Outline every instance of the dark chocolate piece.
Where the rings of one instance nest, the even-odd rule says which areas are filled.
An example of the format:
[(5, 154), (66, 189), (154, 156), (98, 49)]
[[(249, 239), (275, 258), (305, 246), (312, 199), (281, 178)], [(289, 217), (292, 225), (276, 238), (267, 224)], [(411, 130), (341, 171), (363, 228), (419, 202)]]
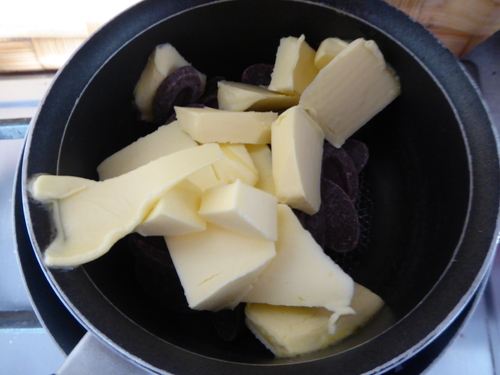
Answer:
[(206, 96), (217, 95), (218, 89), (218, 82), (225, 80), (226, 79), (222, 76), (215, 76), (208, 79), (207, 80), (204, 91), (203, 95), (204, 97)]
[(219, 108), (218, 103), (218, 83), (226, 78), (220, 76), (216, 76), (207, 80), (206, 86), (203, 95), (200, 99), (200, 103), (208, 107), (217, 109)]
[(158, 88), (153, 100), (153, 116), (156, 123), (164, 124), (172, 114), (174, 110), (174, 106), (185, 106), (189, 104), (196, 103), (200, 98), (202, 94), (202, 84), (198, 72), (192, 66), (186, 65), (175, 70), (165, 78)]
[(369, 152), (368, 148), (365, 143), (358, 140), (352, 139), (348, 139), (342, 147), (347, 153), (351, 157), (358, 174), (364, 168), (368, 160), (369, 156)]
[(150, 298), (160, 305), (175, 311), (185, 313), (195, 313), (196, 311), (189, 308), (181, 283), (169, 253), (163, 237), (158, 236), (144, 237), (135, 233), (128, 236), (130, 243), (129, 247), (136, 258), (135, 271), (136, 278), (143, 289)]
[(271, 75), (273, 71), (274, 67), (272, 64), (262, 63), (258, 63), (252, 65), (248, 67), (243, 71), (241, 80), (243, 84), (244, 83), (259, 86), (268, 86), (271, 81)]
[(344, 253), (353, 250), (356, 246), (359, 240), (360, 234), (360, 228), (359, 217), (354, 203), (346, 193), (340, 186), (328, 179), (322, 178), (321, 185), (321, 204), (320, 208), (316, 214), (311, 215), (295, 210), (297, 217), (305, 229), (309, 231), (315, 240), (326, 252), (331, 251)]
[(324, 249), (327, 254), (329, 250), (343, 253), (351, 251), (357, 246), (360, 235), (360, 225), (358, 213), (353, 202), (340, 186), (327, 179), (322, 179), (322, 203), (324, 211), (325, 231)]
[(310, 215), (299, 210), (293, 210), (304, 228), (309, 231), (312, 236), (317, 243), (323, 248), (325, 247), (325, 234), (326, 226), (325, 228), (326, 209), (326, 205), (322, 203), (319, 210), (316, 214)]
[(359, 189), (358, 173), (353, 161), (351, 158), (343, 148), (338, 149), (328, 142), (325, 141), (322, 164), (322, 177), (335, 183), (341, 187), (348, 195), (352, 201), (356, 200), (358, 195)]
[(211, 95), (202, 97), (200, 100), (201, 104), (205, 105), (207, 107), (213, 108), (215, 109), (219, 109), (218, 102), (218, 96), (217, 94), (213, 94)]
[(238, 335), (244, 327), (245, 314), (244, 313), (245, 303), (241, 303), (236, 306), (234, 310), (226, 309), (216, 312), (212, 313), (211, 317), (213, 325), (220, 337), (226, 341), (230, 342), (234, 340)]

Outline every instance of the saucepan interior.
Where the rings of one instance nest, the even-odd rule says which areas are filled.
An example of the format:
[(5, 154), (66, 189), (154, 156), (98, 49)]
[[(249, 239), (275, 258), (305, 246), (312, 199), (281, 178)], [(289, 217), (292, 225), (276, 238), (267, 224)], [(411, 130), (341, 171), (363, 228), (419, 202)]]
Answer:
[[(341, 369), (343, 373), (359, 373), (396, 363), (407, 353), (439, 333), (452, 319), (470, 296), (485, 270), (495, 237), (498, 200), (498, 162), (495, 140), (485, 111), (476, 93), (452, 56), (421, 28), (399, 12), (380, 2), (333, 1), (329, 4), (293, 1), (230, 1), (205, 4), (190, 0), (182, 6), (155, 0), (138, 5), (111, 22), (88, 41), (59, 74), (42, 107), (30, 132), (23, 171), (25, 179), (37, 173), (71, 175), (97, 179), (96, 167), (105, 158), (141, 136), (154, 131), (154, 126), (140, 122), (133, 106), (133, 90), (150, 53), (157, 44), (169, 42), (195, 67), (209, 77), (221, 75), (230, 80), (238, 80), (244, 67), (257, 62), (273, 63), (280, 37), (305, 35), (308, 42), (315, 49), (325, 37), (336, 36), (349, 41), (361, 37), (375, 40), (389, 63), (401, 78), (402, 95), (353, 136), (369, 146), (370, 158), (363, 174), (366, 245), (362, 250), (341, 256), (338, 260), (356, 281), (377, 293), (386, 301), (387, 307), (365, 328), (341, 344), (306, 356), (278, 361), (247, 331), (232, 343), (222, 341), (213, 329), (208, 314), (177, 314), (144, 292), (134, 274), (135, 259), (125, 238), (102, 258), (68, 272), (46, 270), (48, 278), (61, 298), (84, 325), (136, 360), (153, 368), (178, 373), (193, 373), (202, 366), (209, 373), (289, 373), (310, 370), (320, 373)], [(51, 221), (44, 209), (25, 199), (30, 234), (39, 258), (51, 239)], [(470, 96), (467, 110), (462, 107), (454, 89), (465, 90), (464, 97)], [(471, 226), (482, 228), (483, 233), (467, 233)], [(468, 265), (451, 263), (463, 256)], [(398, 31), (404, 30), (415, 37), (402, 36)]]

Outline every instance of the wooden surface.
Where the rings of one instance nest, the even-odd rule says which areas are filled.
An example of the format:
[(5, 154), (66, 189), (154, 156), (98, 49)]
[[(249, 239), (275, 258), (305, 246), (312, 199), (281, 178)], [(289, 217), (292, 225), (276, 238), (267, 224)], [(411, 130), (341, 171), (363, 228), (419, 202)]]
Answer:
[(449, 48), (453, 52), (458, 56), (465, 54), (475, 46), (486, 39), (500, 29), (500, 0), (385, 0), (389, 3), (402, 10), (410, 16), (425, 26)]
[[(57, 0), (15, 0), (0, 5), (0, 73), (15, 73), (33, 71), (54, 71), (60, 68), (82, 42), (103, 24), (119, 13), (136, 3), (139, 0), (108, 0), (104, 1), (94, 0), (79, 1)], [(400, 9), (425, 26), (445, 44), (456, 56), (461, 56), (473, 47), (500, 29), (500, 0), (385, 0)]]

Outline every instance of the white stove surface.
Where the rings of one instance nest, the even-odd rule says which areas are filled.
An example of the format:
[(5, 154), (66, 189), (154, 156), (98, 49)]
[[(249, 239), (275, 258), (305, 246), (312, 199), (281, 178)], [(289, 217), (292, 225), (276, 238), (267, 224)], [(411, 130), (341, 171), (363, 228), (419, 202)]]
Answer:
[[(18, 263), (13, 233), (12, 194), (15, 172), (23, 143), (23, 139), (0, 139), (0, 374), (17, 374), (46, 375), (56, 373), (66, 358), (64, 353), (46, 330), (32, 321), (9, 321), (12, 312), (33, 311), (30, 299), (26, 290)], [(500, 252), (495, 258), (491, 273), (484, 292), (478, 301), (474, 311), (469, 317), (459, 333), (435, 362), (425, 371), (426, 375), (452, 374), (457, 375), (500, 375)], [(475, 62), (479, 70), (480, 83), (483, 94), (487, 101), (494, 122), (500, 130), (500, 33), (494, 36), (467, 55), (466, 59)]]

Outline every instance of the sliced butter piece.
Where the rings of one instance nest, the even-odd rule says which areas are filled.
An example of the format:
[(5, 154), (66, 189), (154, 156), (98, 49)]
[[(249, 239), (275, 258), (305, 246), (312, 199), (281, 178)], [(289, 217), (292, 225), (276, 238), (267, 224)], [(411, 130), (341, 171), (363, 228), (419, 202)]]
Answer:
[[(107, 158), (97, 168), (100, 180), (104, 180), (115, 177), (131, 171), (161, 157), (168, 155), (187, 148), (198, 147), (197, 142), (193, 140), (190, 136), (181, 130), (177, 121), (175, 121), (167, 125), (160, 126), (157, 130), (125, 147)], [(202, 190), (210, 187), (222, 185), (224, 183), (216, 178), (212, 165), (208, 165), (202, 168), (188, 176), (187, 179), (192, 182)]]
[(271, 123), (277, 118), (277, 114), (273, 112), (245, 112), (221, 110), (210, 108), (175, 107), (176, 116), (181, 130), (190, 135), (192, 139), (200, 143), (208, 143), (212, 142), (225, 143), (268, 144), (271, 140)]
[(153, 100), (157, 90), (163, 80), (172, 72), (176, 69), (183, 66), (190, 65), (178, 52), (171, 44), (166, 43), (157, 46), (150, 56), (138, 82), (134, 90), (135, 103), (141, 114), (141, 119), (148, 121), (153, 121), (152, 108)]
[(232, 183), (239, 179), (251, 186), (254, 186), (258, 179), (258, 172), (253, 163), (253, 161), (248, 152), (244, 144), (220, 144), (221, 149), (227, 157), (212, 164), (215, 175), (221, 185)]
[(351, 313), (350, 305), (353, 292), (353, 280), (346, 273), (325, 254), (323, 250), (315, 241), (309, 232), (304, 229), (290, 207), (279, 203), (278, 208), (278, 239), (276, 243), (276, 256), (259, 278), (250, 292), (244, 297), (243, 302), (290, 306), (323, 307), (336, 314), (332, 322), (341, 315)]
[(153, 209), (141, 223), (136, 228), (134, 231), (144, 236), (155, 236), (182, 235), (199, 231), (206, 229), (206, 222), (197, 213), (199, 209), (202, 195), (202, 190), (188, 180), (184, 180), (179, 183), (167, 191), (159, 201), (155, 205)]
[(305, 40), (305, 36), (301, 34), (300, 38), (292, 37), (281, 38), (277, 53), (273, 71), (271, 75), (271, 80), (268, 90), (291, 94), (301, 94), (317, 75), (318, 71), (314, 63), (316, 51), (308, 45)]
[(323, 40), (316, 52), (314, 63), (317, 69), (320, 70), (323, 68), (349, 44), (345, 41), (339, 38), (331, 37)]
[(388, 68), (382, 55), (375, 42), (360, 38), (352, 42), (342, 51), (326, 66), (320, 71), (314, 80), (302, 94), (299, 104), (314, 111), (317, 122), (324, 130), (326, 139), (336, 147), (340, 148), (348, 137), (349, 137), (397, 97), (400, 93), (399, 80), (392, 70)]
[(275, 195), (274, 181), (272, 173), (272, 158), (271, 151), (268, 145), (257, 145), (247, 144), (246, 147), (249, 154), (253, 161), (254, 165), (258, 172), (258, 180), (254, 186), (270, 194)]
[(234, 183), (209, 189), (205, 191), (202, 197), (199, 213), (206, 221), (226, 229), (249, 236), (266, 240), (273, 241), (277, 241), (277, 197), (258, 189), (250, 186), (238, 179)]
[(31, 195), (41, 202), (48, 202), (68, 197), (85, 189), (97, 183), (97, 181), (91, 180), (84, 178), (72, 176), (39, 175), (38, 177), (31, 180), (29, 186), (29, 190)]
[(220, 81), (218, 84), (218, 98), (219, 108), (223, 110), (234, 111), (279, 111), (284, 110), (298, 104), (300, 96), (296, 95), (287, 95), (271, 91), (265, 88), (243, 83), (227, 81)]
[(272, 169), (276, 195), (280, 203), (284, 203), (310, 214), (316, 213), (319, 209), (321, 201), (320, 192), (320, 182), (324, 135), (322, 130), (303, 108), (295, 106), (282, 113), (272, 126)]
[(198, 146), (194, 140), (180, 129), (177, 120), (167, 125), (161, 126), (155, 131), (146, 136), (141, 138), (113, 154), (100, 163), (97, 169), (100, 180), (104, 180), (122, 175), (161, 157), (168, 155), (181, 150)]
[(208, 165), (204, 167), (188, 176), (186, 179), (191, 182), (203, 191), (209, 188), (225, 184), (225, 182), (218, 179), (216, 175), (214, 170), (213, 165)]
[(167, 245), (190, 308), (197, 310), (205, 310), (218, 311), (226, 308), (233, 309), (249, 291), (252, 285), (276, 254), (273, 242), (250, 237), (233, 232), (208, 223), (205, 231), (179, 236), (169, 236), (165, 237)]
[(368, 289), (355, 282), (351, 306), (355, 312), (355, 314), (341, 316), (336, 323), (337, 330), (333, 335), (329, 333), (328, 325), (331, 312), (323, 308), (296, 307), (286, 306), (276, 306), (264, 304), (247, 304), (245, 311), (247, 325), (259, 340), (277, 357), (291, 357), (310, 353), (325, 348), (346, 338), (369, 322), (378, 311), (383, 307), (384, 303), (382, 299)]
[[(115, 242), (134, 230), (164, 193), (191, 173), (215, 161), (225, 157), (216, 143), (183, 150), (156, 160), (144, 166), (116, 178), (101, 181), (65, 198), (53, 201), (54, 219), (57, 231), (56, 237), (44, 252), (44, 263), (50, 267), (73, 267), (94, 260), (107, 252)], [(36, 195), (32, 198), (37, 199)]]

